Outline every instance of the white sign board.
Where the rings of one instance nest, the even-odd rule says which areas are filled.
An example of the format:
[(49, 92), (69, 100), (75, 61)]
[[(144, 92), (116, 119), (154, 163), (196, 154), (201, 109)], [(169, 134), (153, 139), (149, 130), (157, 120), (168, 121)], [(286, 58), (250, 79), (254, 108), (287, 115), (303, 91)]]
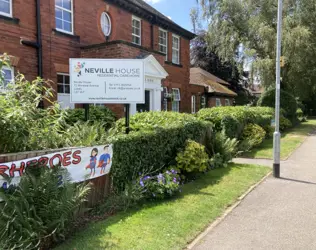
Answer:
[(70, 85), (71, 89), (70, 93), (71, 97), (71, 103), (107, 103), (112, 104), (145, 103), (145, 90), (144, 67), (144, 61), (137, 59), (88, 59), (82, 58), (80, 59), (70, 59)]
[(105, 175), (109, 173), (112, 165), (113, 151), (112, 145), (102, 145), (104, 146), (99, 146), (83, 148), (75, 148), (63, 151), (18, 161), (5, 163), (0, 163), (0, 188), (8, 189), (9, 184), (6, 179), (11, 178), (11, 185), (17, 185), (20, 181), (21, 176), (24, 174), (27, 168), (33, 165), (40, 167), (47, 167), (51, 168), (57, 165), (61, 165), (62, 167), (67, 169), (73, 182), (81, 182), (87, 180), (96, 178)]

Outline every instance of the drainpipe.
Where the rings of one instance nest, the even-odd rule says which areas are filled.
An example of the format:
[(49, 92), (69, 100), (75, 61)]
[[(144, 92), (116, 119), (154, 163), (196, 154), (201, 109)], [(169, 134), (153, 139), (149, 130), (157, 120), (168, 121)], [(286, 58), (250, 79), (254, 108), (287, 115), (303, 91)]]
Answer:
[(22, 38), (21, 40), (21, 44), (32, 47), (37, 49), (37, 53), (38, 71), (38, 76), (42, 78), (43, 78), (43, 65), (42, 61), (43, 57), (42, 48), (42, 42), (41, 23), (40, 2), (40, 0), (35, 0), (36, 2), (36, 16), (37, 34), (37, 38), (36, 42), (29, 41)]

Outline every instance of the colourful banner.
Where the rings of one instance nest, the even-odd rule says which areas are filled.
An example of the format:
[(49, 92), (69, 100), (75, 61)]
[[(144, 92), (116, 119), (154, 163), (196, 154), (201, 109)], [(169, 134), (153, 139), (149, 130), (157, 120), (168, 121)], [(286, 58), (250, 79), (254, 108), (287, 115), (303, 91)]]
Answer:
[(112, 165), (113, 152), (112, 145), (104, 145), (100, 146), (83, 148), (75, 148), (63, 151), (18, 161), (4, 163), (0, 163), (0, 187), (6, 188), (8, 187), (7, 178), (12, 178), (11, 185), (18, 184), (22, 175), (24, 174), (26, 169), (31, 166), (37, 165), (40, 167), (53, 167), (60, 164), (63, 167), (67, 169), (73, 182), (80, 182), (105, 175), (109, 173)]

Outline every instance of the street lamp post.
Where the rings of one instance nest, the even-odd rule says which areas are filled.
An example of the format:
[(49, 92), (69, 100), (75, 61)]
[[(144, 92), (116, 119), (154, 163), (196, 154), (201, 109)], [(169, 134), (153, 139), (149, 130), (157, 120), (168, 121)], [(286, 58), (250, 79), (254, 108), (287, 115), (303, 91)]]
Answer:
[(283, 2), (282, 0), (278, 0), (278, 10), (277, 31), (277, 38), (276, 71), (276, 89), (275, 110), (275, 122), (274, 143), (274, 154), (273, 173), (274, 177), (279, 178), (280, 176), (280, 137), (281, 137), (279, 129), (280, 113), (280, 75), (281, 67), (280, 69), (281, 50), (282, 28), (282, 18)]

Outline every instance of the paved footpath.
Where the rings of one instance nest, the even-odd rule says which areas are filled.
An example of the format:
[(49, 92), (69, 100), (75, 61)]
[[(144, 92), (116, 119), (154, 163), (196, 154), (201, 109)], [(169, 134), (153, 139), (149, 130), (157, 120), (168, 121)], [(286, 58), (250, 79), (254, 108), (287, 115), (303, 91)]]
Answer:
[[(210, 249), (214, 250), (239, 249), (243, 250), (254, 249), (287, 249), (307, 249), (316, 250), (316, 133), (309, 136), (302, 146), (286, 161), (281, 163), (281, 179), (276, 179), (272, 177), (268, 178), (244, 199), (237, 208), (232, 211), (224, 220), (207, 234), (193, 249), (198, 250), (205, 250)], [(260, 164), (260, 160), (256, 163)]]

